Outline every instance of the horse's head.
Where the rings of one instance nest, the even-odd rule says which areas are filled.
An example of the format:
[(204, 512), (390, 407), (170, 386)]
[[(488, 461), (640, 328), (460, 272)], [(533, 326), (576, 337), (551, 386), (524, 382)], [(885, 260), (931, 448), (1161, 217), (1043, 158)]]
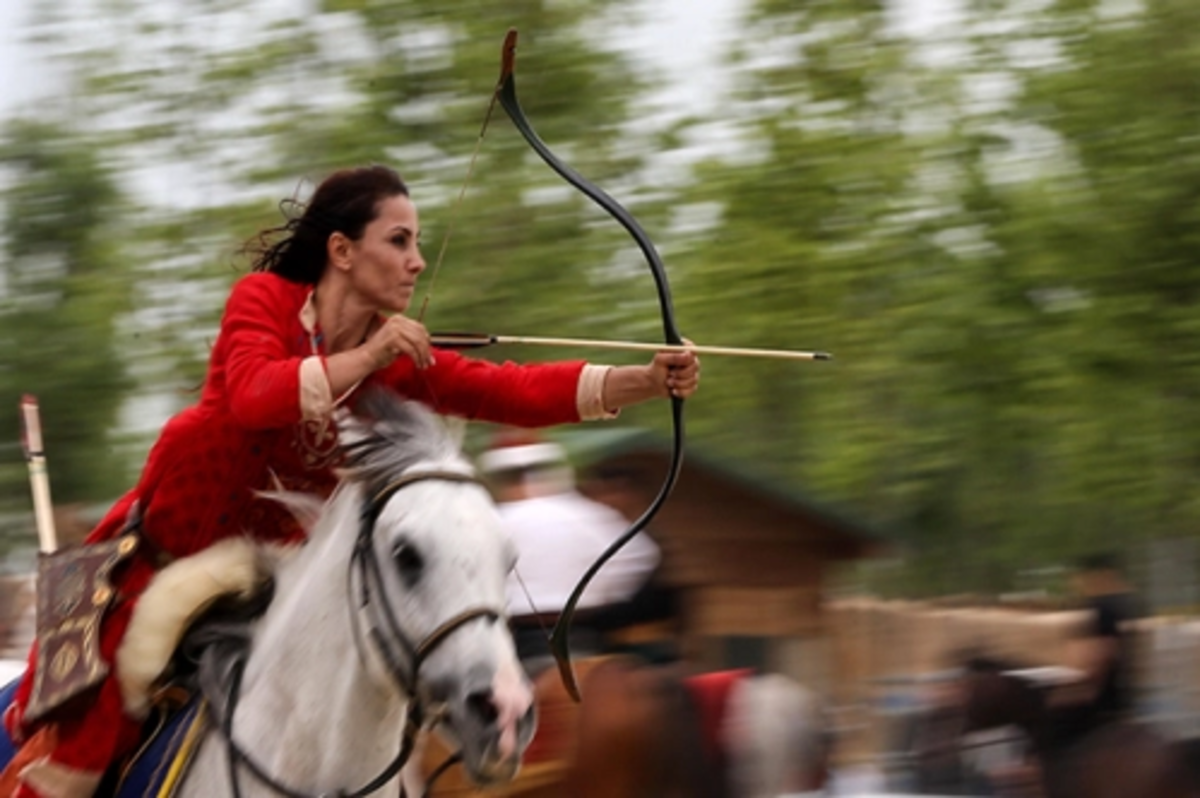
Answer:
[(356, 602), (365, 601), (366, 634), (379, 656), (372, 658), (379, 677), (406, 694), (418, 722), (440, 721), (438, 729), (461, 748), (464, 766), (475, 781), (486, 784), (511, 780), (534, 731), (535, 717), (531, 686), (517, 658), (505, 619), (506, 578), (515, 561), (515, 551), (503, 532), (490, 494), (477, 480), (456, 439), (436, 416), (420, 405), (376, 393), (361, 406), (366, 415), (342, 420), (342, 439), (347, 452), (347, 477), (360, 488), (362, 513), (352, 583)]

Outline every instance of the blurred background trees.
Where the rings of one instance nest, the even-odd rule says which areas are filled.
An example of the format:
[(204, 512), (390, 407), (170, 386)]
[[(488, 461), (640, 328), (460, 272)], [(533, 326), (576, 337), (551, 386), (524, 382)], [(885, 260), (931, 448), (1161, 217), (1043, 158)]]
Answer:
[[(684, 332), (698, 342), (832, 350), (835, 362), (808, 366), (707, 358), (703, 391), (688, 407), (693, 445), (743, 460), (894, 531), (910, 558), (909, 591), (1010, 587), (1014, 574), (1100, 545), (1134, 550), (1151, 540), (1196, 536), (1200, 466), (1200, 315), (1200, 133), (1200, 8), (1185, 0), (954, 3), (956, 22), (933, 35), (908, 35), (905, 2), (747, 0), (720, 60), (732, 88), (705, 116), (653, 105), (666, 79), (617, 43), (646, 5), (628, 2), (423, 3), (385, 0), (247, 4), (209, 0), (44, 3), (33, 29), (62, 76), (63, 90), (9, 124), (6, 133), (0, 402), (37, 391), (45, 406), (56, 500), (104, 502), (130, 482), (162, 417), (193, 397), (227, 286), (246, 268), (235, 255), (249, 235), (280, 220), (279, 200), (301, 198), (331, 167), (374, 161), (394, 163), (407, 178), (421, 210), (430, 271), (450, 230), (425, 320), (431, 329), (655, 339), (660, 331), (651, 279), (624, 233), (542, 166), (499, 111), (493, 116), (462, 203), (457, 202), (495, 78), (504, 30), (521, 29), (518, 80), (529, 117), (555, 151), (634, 210), (664, 251)], [(10, 444), (0, 472), (0, 505), (18, 510), (28, 502), (19, 450)], [(660, 406), (628, 412), (622, 422), (666, 429)], [(601, 354), (512, 349), (485, 355), (523, 359)], [(16, 413), (0, 414), (0, 443), (14, 441)]]
[(99, 156), (68, 131), (28, 120), (11, 124), (0, 158), (11, 180), (4, 195), (3, 242), (0, 275), (0, 404), (12, 410), (0, 415), (0, 439), (7, 444), (0, 474), (0, 492), (10, 506), (14, 497), (28, 498), (29, 484), (19, 443), (19, 401), (23, 393), (37, 394), (44, 415), (55, 420), (44, 433), (46, 449), (72, 453), (55, 464), (54, 485), (69, 501), (113, 495), (122, 488), (121, 464), (114, 448), (119, 409), (133, 386), (117, 346), (117, 319), (129, 310), (130, 271), (122, 259), (122, 217), (126, 209), (113, 178)]

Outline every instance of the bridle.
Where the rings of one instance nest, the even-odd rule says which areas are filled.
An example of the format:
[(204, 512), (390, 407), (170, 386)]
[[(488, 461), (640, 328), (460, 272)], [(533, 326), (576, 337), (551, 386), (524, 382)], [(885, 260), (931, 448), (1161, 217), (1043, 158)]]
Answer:
[[(476, 476), (448, 470), (412, 471), (385, 485), (363, 504), (355, 546), (350, 561), (351, 578), (347, 588), (353, 591), (354, 574), (358, 576), (358, 609), (370, 617), (368, 636), (408, 705), (401, 748), (391, 762), (375, 777), (358, 789), (316, 793), (298, 790), (272, 777), (233, 737), (233, 721), (246, 661), (244, 655), (233, 664), (223, 716), (218, 716), (216, 725), (225, 741), (228, 753), (231, 792), (237, 798), (241, 796), (237, 767), (239, 762), (259, 781), (288, 798), (359, 798), (375, 793), (397, 776), (412, 754), (418, 734), (427, 723), (426, 708), (417, 688), (420, 667), (432, 652), (458, 630), (478, 619), (494, 622), (504, 617), (503, 611), (489, 607), (476, 607), (457, 613), (440, 624), (422, 640), (414, 643), (402, 630), (389, 603), (381, 600), (372, 601), (373, 591), (383, 592), (383, 573), (373, 542), (376, 523), (388, 500), (401, 489), (416, 483), (432, 480), (483, 485)], [(438, 768), (430, 782), (460, 758), (456, 753)], [(206, 692), (205, 697), (215, 713), (220, 704)], [(351, 605), (352, 625), (356, 632), (360, 628), (355, 610)], [(430, 728), (441, 719), (435, 718)]]

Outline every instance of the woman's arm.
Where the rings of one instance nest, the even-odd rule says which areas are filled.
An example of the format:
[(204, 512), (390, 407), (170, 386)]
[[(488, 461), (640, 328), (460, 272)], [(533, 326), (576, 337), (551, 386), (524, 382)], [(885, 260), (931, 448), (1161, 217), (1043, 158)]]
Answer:
[[(224, 367), (225, 398), (235, 419), (247, 429), (262, 429), (285, 426), (301, 419), (301, 366), (305, 358), (289, 344), (290, 315), (294, 317), (302, 300), (301, 289), (273, 275), (254, 273), (243, 278), (235, 284), (228, 298), (212, 367)], [(321, 368), (319, 360), (313, 358), (312, 363), (318, 373)]]
[(649, 365), (614, 367), (609, 371), (603, 387), (603, 401), (606, 408), (613, 411), (654, 398), (686, 398), (692, 395), (698, 386), (699, 376), (699, 359), (691, 352), (663, 352), (656, 354)]
[(621, 408), (648, 400), (676, 395), (683, 399), (695, 392), (699, 377), (699, 362), (693, 353), (657, 353), (649, 365), (612, 367), (587, 364), (582, 361), (562, 361), (534, 364), (498, 363), (467, 357), (455, 351), (438, 350), (428, 369), (417, 369), (410, 357), (397, 358), (381, 375), (381, 381), (399, 392), (430, 405), (438, 412), (517, 426), (538, 427), (614, 416)]

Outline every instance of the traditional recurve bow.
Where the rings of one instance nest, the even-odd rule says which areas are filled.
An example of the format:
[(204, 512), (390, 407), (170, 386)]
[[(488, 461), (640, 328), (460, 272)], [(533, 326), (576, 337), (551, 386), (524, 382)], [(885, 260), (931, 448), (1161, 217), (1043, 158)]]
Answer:
[[(607, 349), (689, 351), (705, 354), (782, 358), (796, 360), (828, 360), (828, 353), (698, 346), (685, 342), (677, 327), (666, 269), (649, 236), (632, 215), (606, 192), (586, 179), (556, 156), (535, 132), (518, 101), (515, 76), (516, 29), (509, 29), (502, 50), (501, 74), (492, 97), (475, 149), (476, 155), (496, 103), (500, 104), (524, 139), (551, 169), (605, 210), (631, 235), (641, 251), (653, 276), (658, 296), (665, 344), (504, 336), (483, 334), (435, 333), (430, 336), (434, 346), (450, 348), (471, 348), (505, 343), (562, 346), (590, 346)], [(581, 577), (561, 612), (551, 633), (549, 643), (566, 690), (576, 701), (580, 700), (580, 693), (571, 663), (568, 638), (572, 621), (580, 598), (598, 571), (654, 518), (669, 497), (680, 473), (683, 458), (685, 434), (682, 398), (671, 397), (673, 444), (669, 467), (655, 498), (629, 528), (605, 550)], [(426, 296), (418, 318), (423, 319), (449, 237), (447, 233), (431, 274)]]
[[(515, 78), (515, 58), (517, 30), (509, 29), (503, 45), (501, 74), (497, 90), (497, 98), (519, 132), (546, 164), (570, 184), (586, 195), (612, 216), (633, 238), (644, 256), (655, 281), (665, 342), (668, 346), (685, 346), (676, 322), (669, 283), (664, 265), (648, 235), (630, 213), (602, 189), (590, 182), (558, 158), (538, 136), (523, 111), (518, 100)], [(563, 609), (550, 635), (550, 647), (567, 691), (576, 701), (580, 700), (580, 693), (571, 664), (568, 638), (573, 617), (581, 596), (596, 574), (616, 553), (649, 524), (667, 500), (679, 476), (683, 458), (685, 431), (682, 398), (671, 397), (673, 448), (667, 473), (654, 500), (620, 537), (611, 544), (581, 577)]]

